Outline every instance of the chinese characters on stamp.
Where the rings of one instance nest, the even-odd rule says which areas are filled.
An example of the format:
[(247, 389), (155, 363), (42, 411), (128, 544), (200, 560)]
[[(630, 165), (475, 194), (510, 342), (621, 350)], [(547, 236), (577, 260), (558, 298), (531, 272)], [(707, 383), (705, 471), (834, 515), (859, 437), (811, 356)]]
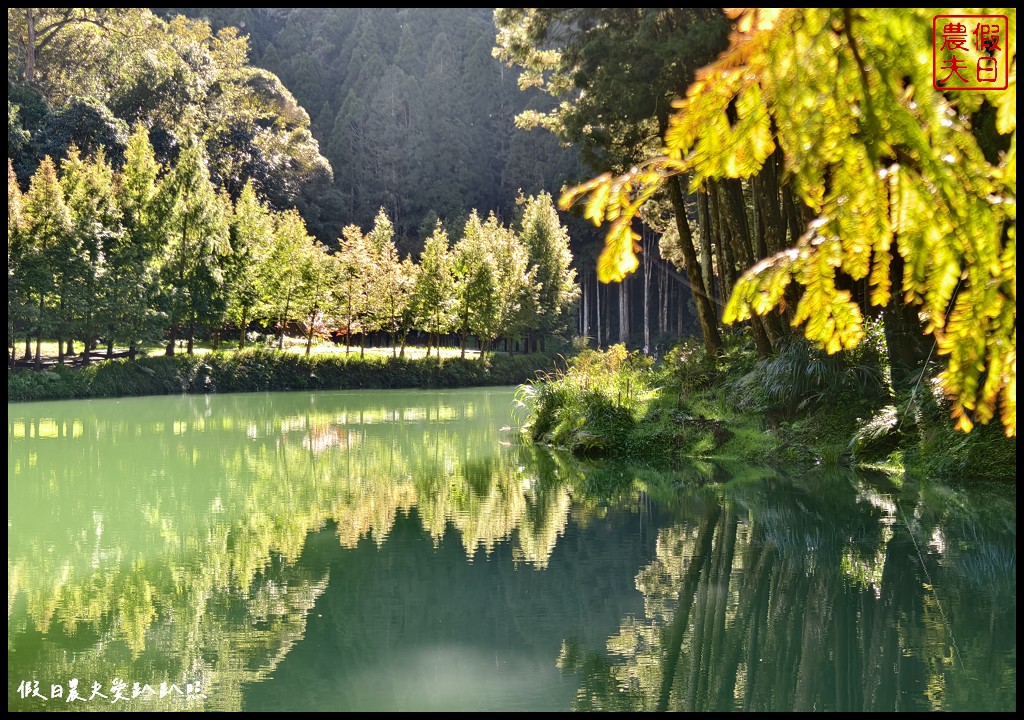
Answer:
[(1009, 62), (1008, 19), (1002, 15), (936, 15), (933, 19), (933, 86), (939, 90), (1002, 90), (1008, 87)]

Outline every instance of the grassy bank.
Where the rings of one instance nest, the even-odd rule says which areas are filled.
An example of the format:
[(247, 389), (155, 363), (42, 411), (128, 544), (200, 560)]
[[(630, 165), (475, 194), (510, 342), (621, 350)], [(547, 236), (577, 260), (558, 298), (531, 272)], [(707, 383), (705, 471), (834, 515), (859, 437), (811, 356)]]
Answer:
[(929, 372), (913, 387), (896, 393), (890, 387), (881, 344), (866, 342), (856, 355), (824, 356), (799, 339), (793, 341), (768, 360), (759, 360), (744, 338), (733, 338), (721, 358), (709, 358), (698, 343), (685, 343), (671, 350), (658, 365), (617, 345), (605, 352), (584, 351), (562, 369), (521, 387), (518, 398), (527, 410), (523, 431), (530, 439), (586, 455), (669, 462), (687, 458), (737, 459), (791, 469), (819, 465), (859, 465), (909, 472), (927, 477), (1009, 479), (1016, 475), (1016, 446), (998, 424), (980, 427), (968, 434), (954, 431), (948, 409)]
[(103, 361), (87, 367), (72, 369), (58, 368), (40, 372), (30, 371), (8, 372), (8, 401), (24, 401), (176, 394), (183, 393), (382, 388), (443, 388), (519, 384), (533, 377), (538, 370), (550, 369), (554, 363), (554, 356), (542, 354), (489, 356), (483, 359), (433, 358), (398, 359), (383, 355), (320, 355), (306, 356), (265, 350), (215, 352), (199, 356), (149, 357), (134, 361), (122, 360)]

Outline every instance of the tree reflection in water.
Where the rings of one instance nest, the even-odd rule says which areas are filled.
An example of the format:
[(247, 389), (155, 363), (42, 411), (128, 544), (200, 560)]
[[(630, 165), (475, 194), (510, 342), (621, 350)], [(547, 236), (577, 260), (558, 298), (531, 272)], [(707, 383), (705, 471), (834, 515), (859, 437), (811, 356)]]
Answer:
[(586, 652), (569, 640), (563, 645), (560, 666), (580, 671), (582, 681), (574, 705), (578, 710), (798, 710), (891, 711), (956, 709), (1005, 710), (1015, 706), (1015, 504), (1004, 488), (955, 491), (940, 487), (894, 487), (883, 480), (837, 471), (820, 473), (794, 484), (767, 477), (760, 483), (734, 481), (693, 492), (696, 502), (683, 520), (659, 532), (655, 559), (637, 574), (636, 583), (645, 598), (644, 617), (626, 617), (604, 652)]
[[(208, 697), (189, 708), (239, 710), (266, 688), (287, 685), (288, 663), (338, 666), (325, 687), (335, 688), (342, 673), (400, 661), (394, 632), (412, 649), (454, 639), (493, 654), (515, 640), (538, 668), (562, 667), (579, 709), (716, 710), (856, 710), (1007, 709), (1015, 707), (1015, 504), (1012, 488), (954, 490), (825, 472), (794, 482), (770, 472), (699, 462), (670, 473), (608, 464), (584, 464), (541, 448), (517, 446), (505, 430), (512, 391), (282, 394), (9, 405), (8, 568), (9, 707), (34, 708), (15, 694), (19, 681), (64, 682), (70, 680), (201, 681)], [(342, 650), (351, 664), (300, 649), (321, 644)], [(385, 700), (353, 689), (351, 696), (368, 705)], [(127, 707), (155, 710), (154, 701), (137, 700)], [(444, 618), (449, 635), (438, 635), (437, 618)], [(473, 688), (455, 687), (473, 705)], [(336, 607), (329, 625), (318, 617)]]

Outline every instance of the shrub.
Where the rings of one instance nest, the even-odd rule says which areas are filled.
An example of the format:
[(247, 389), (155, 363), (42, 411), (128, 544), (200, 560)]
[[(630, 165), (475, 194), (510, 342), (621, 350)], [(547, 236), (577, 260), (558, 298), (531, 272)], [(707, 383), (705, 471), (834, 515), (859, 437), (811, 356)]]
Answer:
[(566, 368), (549, 372), (522, 386), (517, 394), (518, 403), (528, 410), (522, 429), (533, 440), (565, 447), (579, 454), (621, 454), (629, 444), (628, 438), (646, 412), (655, 393), (652, 360), (637, 353), (629, 353), (623, 345), (615, 345), (605, 351), (585, 350), (567, 362)]
[(530, 379), (538, 372), (554, 367), (555, 357), (545, 354), (506, 356), (499, 355), (474, 360), (425, 358), (403, 359), (377, 355), (359, 356), (305, 356), (251, 347), (242, 351), (216, 352), (201, 356), (152, 357), (135, 360), (109, 360), (80, 369), (60, 368), (39, 372), (30, 371), (8, 372), (8, 401), (18, 401), (214, 392), (381, 388), (443, 388), (488, 385), (514, 385)]
[(828, 355), (814, 347), (803, 337), (790, 337), (785, 340), (774, 357), (759, 362), (750, 372), (732, 383), (737, 408), (746, 412), (775, 412), (786, 418), (793, 418), (799, 412), (811, 411), (843, 398), (857, 398), (861, 400), (878, 400), (887, 394), (883, 371), (878, 359), (869, 355), (858, 357), (845, 353)]

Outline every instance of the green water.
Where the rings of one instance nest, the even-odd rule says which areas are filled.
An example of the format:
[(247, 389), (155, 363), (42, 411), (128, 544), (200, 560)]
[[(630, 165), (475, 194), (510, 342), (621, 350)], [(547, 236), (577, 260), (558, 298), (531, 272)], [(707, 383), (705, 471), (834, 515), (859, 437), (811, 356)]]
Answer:
[[(331, 710), (335, 709), (1012, 710), (1016, 707), (1015, 487), (895, 486), (882, 479), (824, 470), (796, 482), (767, 470), (697, 463), (670, 474), (613, 465), (586, 464), (514, 443), (511, 390), (288, 393), (16, 404), (8, 405), (8, 709)], [(72, 679), (84, 700), (66, 702)]]

